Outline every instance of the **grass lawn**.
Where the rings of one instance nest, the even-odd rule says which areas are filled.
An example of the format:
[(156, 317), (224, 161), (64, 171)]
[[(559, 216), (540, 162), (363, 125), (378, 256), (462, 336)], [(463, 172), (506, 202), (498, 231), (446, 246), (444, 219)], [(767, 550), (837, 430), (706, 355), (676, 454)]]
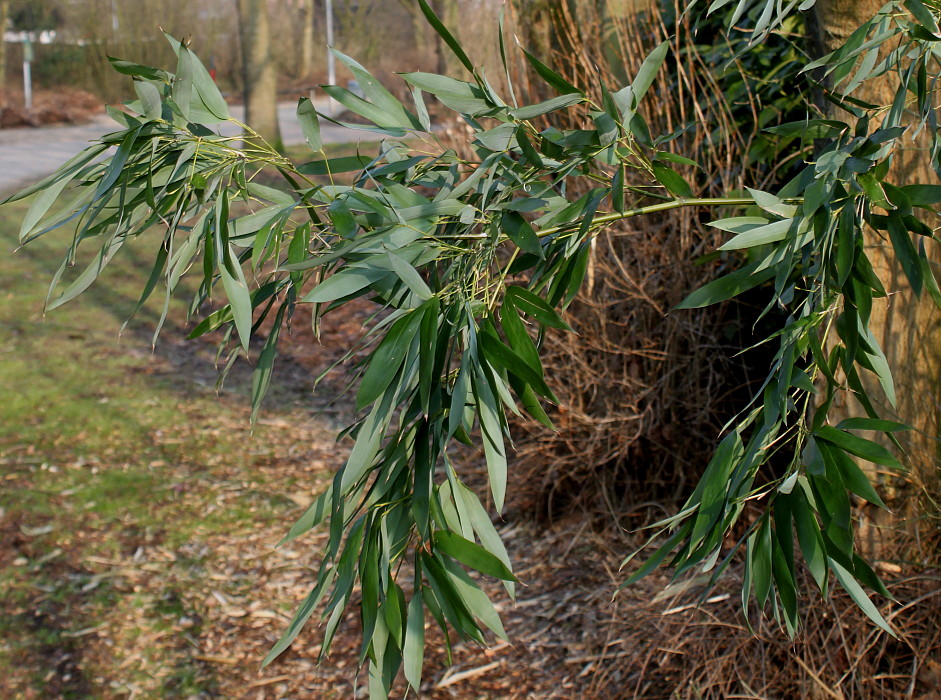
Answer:
[[(343, 456), (332, 440), (337, 422), (329, 415), (314, 418), (305, 369), (287, 361), (277, 390), (253, 435), (249, 428), (248, 371), (236, 372), (221, 394), (215, 388), (214, 350), (206, 343), (182, 343), (186, 323), (183, 303), (173, 304), (162, 338), (154, 351), (150, 339), (163, 299), (147, 307), (119, 334), (146, 280), (157, 237), (128, 246), (90, 290), (74, 302), (43, 317), (42, 301), (69, 238), (55, 233), (13, 253), (25, 204), (0, 209), (0, 529), (0, 697), (14, 698), (146, 696), (175, 697), (225, 690), (220, 669), (245, 664), (255, 681), (258, 660), (283, 627), (310, 576), (314, 547), (302, 545), (303, 551), (271, 551), (274, 544)], [(231, 635), (239, 643), (227, 645), (218, 629), (207, 637), (206, 622), (214, 616), (252, 632)], [(264, 585), (272, 579), (277, 584), (269, 596)], [(274, 579), (264, 572), (276, 566)]]
[[(260, 661), (285, 628), (314, 580), (322, 536), (314, 532), (279, 549), (275, 544), (343, 461), (348, 445), (334, 442), (350, 408), (327, 403), (345, 383), (343, 374), (322, 383), (323, 397), (310, 395), (315, 378), (339, 357), (361, 330), (357, 315), (326, 316), (323, 346), (314, 341), (302, 311), (283, 338), (269, 396), (253, 434), (250, 430), (250, 367), (238, 364), (221, 391), (216, 389), (215, 348), (209, 340), (182, 341), (188, 329), (184, 302), (173, 302), (159, 343), (151, 345), (162, 302), (159, 286), (151, 302), (120, 332), (149, 276), (158, 235), (127, 244), (93, 286), (72, 303), (43, 316), (43, 300), (69, 240), (68, 232), (50, 234), (13, 253), (26, 203), (0, 208), (0, 640), (0, 699), (45, 700), (49, 698), (351, 698), (360, 650), (355, 611), (337, 635), (329, 661), (317, 667), (320, 638), (315, 619), (276, 664), (259, 672)], [(536, 525), (509, 522), (502, 527), (528, 543), (520, 557), (521, 572), (533, 571), (530, 605), (505, 609), (507, 626), (526, 633), (511, 653), (505, 645), (485, 654), (466, 644), (455, 645), (453, 676), (445, 672), (440, 634), (428, 627), (427, 698), (575, 698), (580, 683), (566, 663), (570, 639), (580, 634), (571, 623), (546, 625), (548, 609), (556, 607), (553, 570), (588, 569), (587, 559), (550, 556), (569, 535), (544, 537)], [(354, 147), (331, 147), (329, 156), (350, 155)], [(305, 149), (291, 149), (291, 157), (309, 159)]]

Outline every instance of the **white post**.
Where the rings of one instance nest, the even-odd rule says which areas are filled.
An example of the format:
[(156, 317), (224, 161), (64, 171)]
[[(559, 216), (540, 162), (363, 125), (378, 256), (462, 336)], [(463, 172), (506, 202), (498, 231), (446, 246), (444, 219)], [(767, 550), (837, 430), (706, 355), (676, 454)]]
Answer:
[[(333, 7), (333, 0), (326, 0), (325, 4), (326, 12), (326, 37), (328, 49), (327, 59), (328, 79), (328, 84), (332, 85), (336, 84), (335, 56), (328, 50), (334, 46)], [(331, 97), (328, 108), (328, 113), (333, 116), (335, 112), (334, 107), (334, 103)]]
[(23, 72), (24, 94), (24, 106), (27, 111), (32, 110), (33, 104), (33, 100), (31, 74), (31, 63), (33, 56), (32, 44), (28, 38), (23, 43)]

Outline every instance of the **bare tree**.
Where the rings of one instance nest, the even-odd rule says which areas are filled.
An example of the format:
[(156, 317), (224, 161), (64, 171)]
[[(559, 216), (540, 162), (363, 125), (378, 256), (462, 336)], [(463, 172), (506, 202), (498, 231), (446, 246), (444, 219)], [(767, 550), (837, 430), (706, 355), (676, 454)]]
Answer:
[(9, 0), (0, 0), (0, 91), (5, 91), (7, 75), (7, 60), (6, 45), (5, 41), (2, 37), (6, 30), (9, 18)]
[(300, 11), (302, 25), (301, 48), (301, 68), (299, 74), (304, 77), (310, 76), (313, 69), (315, 52), (316, 48), (314, 19), (315, 9), (315, 0), (301, 0), (302, 4)]
[(270, 45), (268, 0), (237, 0), (237, 7), (243, 71), (243, 87), (245, 102), (245, 119), (247, 124), (269, 143), (279, 150), (283, 148), (277, 114), (277, 76)]

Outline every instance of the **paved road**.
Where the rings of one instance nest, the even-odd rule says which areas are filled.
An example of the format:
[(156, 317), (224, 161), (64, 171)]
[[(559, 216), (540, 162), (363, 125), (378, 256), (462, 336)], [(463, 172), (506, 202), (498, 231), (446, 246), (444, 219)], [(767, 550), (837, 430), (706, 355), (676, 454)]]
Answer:
[[(107, 132), (116, 130), (117, 125), (106, 115), (102, 114), (90, 123), (76, 126), (57, 126), (38, 128), (21, 128), (0, 130), (0, 192), (9, 191), (39, 179), (54, 171), (57, 167), (88, 146), (90, 142)], [(286, 145), (301, 144), (304, 139), (295, 115), (296, 103), (281, 103), (278, 110), (283, 139)], [(322, 123), (322, 137), (325, 143), (338, 143), (377, 140), (378, 136), (373, 133)], [(234, 117), (241, 120), (243, 112), (241, 106), (233, 106), (231, 110)], [(326, 104), (317, 104), (321, 111), (326, 111)]]

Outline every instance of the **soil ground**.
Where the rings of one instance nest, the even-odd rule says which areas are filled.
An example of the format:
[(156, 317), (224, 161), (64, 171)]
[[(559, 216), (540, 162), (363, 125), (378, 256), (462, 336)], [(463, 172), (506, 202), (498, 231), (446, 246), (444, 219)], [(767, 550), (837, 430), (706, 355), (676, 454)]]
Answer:
[(90, 120), (103, 111), (101, 100), (95, 95), (73, 87), (63, 86), (54, 90), (39, 90), (34, 93), (32, 109), (26, 110), (22, 91), (12, 90), (0, 90), (0, 128), (35, 127), (65, 124), (79, 124)]
[[(43, 317), (40, 304), (69, 238), (49, 236), (12, 255), (25, 205), (0, 209), (0, 526), (0, 697), (24, 700), (66, 698), (362, 698), (355, 619), (349, 621), (326, 662), (316, 665), (321, 635), (312, 621), (283, 658), (262, 671), (259, 662), (284, 629), (314, 579), (321, 540), (316, 532), (280, 548), (276, 542), (326, 484), (349, 446), (333, 437), (351, 415), (349, 403), (328, 401), (345, 385), (342, 370), (311, 394), (314, 379), (352, 343), (360, 329), (356, 315), (328, 316), (323, 344), (314, 340), (299, 317), (276, 364), (275, 389), (253, 434), (249, 428), (249, 371), (243, 364), (217, 389), (214, 347), (207, 341), (180, 342), (188, 329), (183, 303), (172, 302), (161, 341), (152, 349), (151, 338), (163, 302), (148, 306), (118, 335), (147, 278), (158, 239), (145, 236), (77, 302)], [(807, 636), (791, 644), (773, 624), (748, 632), (736, 611), (735, 576), (698, 610), (693, 606), (698, 579), (665, 594), (666, 576), (657, 575), (612, 600), (621, 560), (638, 542), (610, 526), (603, 537), (593, 532), (590, 519), (576, 516), (549, 526), (512, 504), (499, 524), (523, 585), (515, 603), (496, 595), (512, 643), (483, 650), (456, 645), (453, 668), (445, 670), (443, 640), (431, 636), (422, 698), (908, 697), (941, 689), (941, 666), (846, 616), (845, 600), (837, 599), (808, 621)], [(938, 648), (938, 617), (905, 622), (906, 605), (893, 620)], [(937, 577), (898, 597), (938, 603)], [(855, 680), (854, 669), (876, 653), (897, 660)], [(871, 692), (888, 684), (908, 690), (897, 695)], [(621, 513), (622, 523), (633, 526), (633, 514)]]
[[(334, 436), (351, 414), (347, 403), (327, 401), (343, 387), (343, 372), (311, 394), (312, 380), (352, 343), (361, 328), (355, 316), (327, 325), (323, 345), (314, 341), (301, 318), (278, 363), (273, 393), (253, 435), (249, 426), (249, 369), (239, 367), (217, 391), (214, 347), (208, 342), (180, 342), (186, 331), (183, 305), (174, 303), (157, 349), (150, 346), (159, 306), (147, 306), (122, 334), (118, 332), (149, 272), (146, 239), (70, 308), (42, 316), (42, 299), (67, 239), (50, 237), (0, 259), (0, 381), (5, 399), (0, 406), (0, 698), (155, 698), (159, 697), (342, 698), (358, 695), (355, 619), (336, 642), (330, 658), (318, 668), (319, 633), (313, 622), (279, 662), (260, 672), (260, 660), (281, 633), (314, 579), (319, 543), (316, 533), (277, 549), (278, 539), (326, 484), (348, 448)], [(563, 527), (547, 528), (512, 510), (500, 524), (525, 585), (516, 605), (504, 597), (500, 606), (514, 642), (484, 651), (456, 645), (452, 670), (446, 671), (440, 637), (426, 672), (427, 697), (579, 697), (592, 680), (584, 670), (605, 653), (603, 606), (610, 594), (609, 577), (591, 535)], [(11, 252), (24, 206), (0, 211), (0, 248)]]

